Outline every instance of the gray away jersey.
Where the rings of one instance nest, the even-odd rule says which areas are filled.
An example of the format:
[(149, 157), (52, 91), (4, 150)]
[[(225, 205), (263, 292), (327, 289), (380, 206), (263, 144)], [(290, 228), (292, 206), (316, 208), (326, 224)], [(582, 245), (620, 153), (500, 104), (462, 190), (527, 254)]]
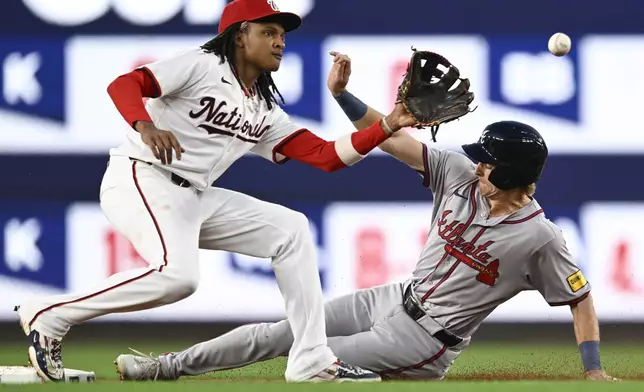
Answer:
[(543, 210), (535, 199), (521, 209), (509, 215), (489, 218), (489, 203), (480, 194), (474, 164), (465, 156), (456, 152), (429, 148), (423, 145), (424, 164), (423, 182), (434, 195), (434, 206), (429, 234), (413, 274), (416, 295), (421, 299), (428, 314), (450, 331), (463, 337), (471, 335), (488, 315), (498, 306), (524, 290), (538, 290), (550, 306), (567, 305), (580, 301), (588, 295), (590, 286), (573, 260), (566, 246), (561, 230), (544, 216)]

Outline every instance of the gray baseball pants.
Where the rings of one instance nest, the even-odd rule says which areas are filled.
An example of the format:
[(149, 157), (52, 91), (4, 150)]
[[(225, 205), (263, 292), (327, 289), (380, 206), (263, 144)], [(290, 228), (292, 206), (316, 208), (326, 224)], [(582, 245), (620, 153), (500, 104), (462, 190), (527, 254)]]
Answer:
[[(329, 347), (342, 361), (380, 373), (383, 379), (403, 378), (408, 379), (441, 379), (459, 354), (469, 343), (469, 337), (456, 347), (446, 347), (432, 336), (405, 313), (402, 303), (404, 285), (395, 283), (358, 291), (329, 301), (325, 304), (326, 326)], [(180, 352), (160, 357), (162, 371), (165, 376), (175, 378), (185, 375), (196, 375), (219, 370), (235, 368), (287, 355), (294, 340), (287, 319), (279, 322), (244, 325), (214, 339), (200, 343)]]

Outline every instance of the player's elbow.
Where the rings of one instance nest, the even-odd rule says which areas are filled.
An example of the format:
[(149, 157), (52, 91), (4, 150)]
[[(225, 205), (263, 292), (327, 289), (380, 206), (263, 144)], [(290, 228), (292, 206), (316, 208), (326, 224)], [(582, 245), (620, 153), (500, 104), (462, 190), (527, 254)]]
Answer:
[(134, 73), (129, 73), (118, 76), (107, 86), (107, 93), (114, 101), (115, 97), (124, 95), (124, 93), (129, 93), (135, 91), (140, 91), (142, 87), (139, 81)]
[(120, 87), (122, 82), (123, 76), (118, 77), (108, 84), (107, 88), (107, 92), (109, 96), (113, 99), (121, 89)]
[(112, 97), (114, 93), (115, 88), (114, 85), (115, 80), (114, 80), (110, 83), (109, 83), (106, 90), (109, 96)]

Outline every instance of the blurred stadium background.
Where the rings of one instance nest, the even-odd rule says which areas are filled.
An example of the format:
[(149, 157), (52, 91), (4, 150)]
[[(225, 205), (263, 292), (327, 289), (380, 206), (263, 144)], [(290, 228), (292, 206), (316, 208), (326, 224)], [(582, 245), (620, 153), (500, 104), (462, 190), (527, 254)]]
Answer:
[[(351, 91), (381, 111), (389, 111), (413, 46), (439, 52), (456, 64), (472, 84), (479, 110), (440, 129), (437, 146), (453, 149), (476, 138), (486, 123), (511, 118), (533, 124), (545, 137), (552, 154), (536, 193), (548, 216), (564, 230), (568, 244), (592, 285), (604, 337), (629, 339), (644, 335), (644, 230), (644, 130), (641, 116), (644, 60), (643, 1), (619, 0), (620, 7), (581, 0), (525, 2), (487, 1), (280, 0), (280, 8), (303, 15), (303, 28), (289, 35), (283, 65), (275, 78), (287, 102), (286, 111), (304, 125), (329, 140), (354, 129), (326, 91), (326, 74), (330, 66), (329, 50), (338, 50), (353, 57)], [(226, 0), (4, 0), (0, 11), (0, 230), (0, 340), (19, 336), (12, 307), (28, 296), (86, 290), (112, 273), (144, 264), (126, 241), (111, 229), (98, 207), (98, 190), (110, 149), (123, 139), (126, 126), (105, 92), (109, 81), (133, 68), (211, 39)], [(331, 298), (357, 289), (406, 278), (416, 262), (431, 215), (431, 194), (423, 188), (416, 173), (377, 150), (357, 166), (330, 175), (294, 162), (279, 167), (253, 155), (241, 159), (221, 180), (219, 185), (297, 209), (308, 215), (320, 252), (320, 271), (325, 296)], [(283, 318), (283, 304), (268, 261), (213, 251), (201, 253), (202, 283), (197, 293), (180, 303), (149, 311), (105, 317), (72, 331), (74, 338), (119, 338), (125, 331), (145, 337), (211, 337), (239, 323)], [(521, 294), (495, 311), (480, 331), (481, 338), (573, 337), (568, 308), (550, 308), (536, 292)], [(573, 48), (569, 55), (558, 59), (547, 52), (548, 37), (559, 30), (572, 36)], [(419, 139), (429, 142), (426, 133), (413, 131)]]

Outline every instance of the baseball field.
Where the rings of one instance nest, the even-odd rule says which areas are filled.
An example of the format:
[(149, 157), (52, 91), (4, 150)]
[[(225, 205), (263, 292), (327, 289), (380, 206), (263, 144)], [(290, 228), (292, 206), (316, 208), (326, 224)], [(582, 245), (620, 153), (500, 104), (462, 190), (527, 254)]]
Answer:
[[(257, 388), (267, 392), (274, 391), (306, 390), (323, 391), (341, 389), (376, 392), (381, 391), (444, 391), (511, 392), (522, 388), (526, 391), (572, 391), (576, 389), (587, 391), (644, 391), (644, 346), (639, 343), (635, 345), (603, 345), (602, 358), (607, 372), (623, 380), (617, 383), (590, 382), (580, 379), (581, 365), (574, 343), (558, 345), (474, 342), (455, 363), (445, 380), (430, 382), (411, 382), (393, 381), (376, 384), (317, 384), (287, 384), (282, 381), (285, 362), (282, 358), (239, 369), (208, 374), (196, 377), (186, 377), (174, 382), (120, 382), (112, 362), (118, 354), (127, 351), (128, 340), (122, 347), (113, 343), (70, 342), (65, 345), (64, 355), (66, 367), (94, 371), (98, 379), (93, 386), (68, 384), (50, 385), (0, 386), (0, 389), (40, 390), (44, 388), (55, 390), (77, 390), (84, 388), (96, 391), (118, 390), (126, 392), (151, 391), (175, 391), (179, 388), (190, 388), (190, 392), (231, 391), (245, 391)], [(0, 365), (17, 365), (26, 364), (26, 353), (24, 344), (3, 344), (0, 353)], [(134, 347), (144, 352), (161, 352), (181, 349), (191, 343), (172, 341), (160, 344), (147, 342)]]

